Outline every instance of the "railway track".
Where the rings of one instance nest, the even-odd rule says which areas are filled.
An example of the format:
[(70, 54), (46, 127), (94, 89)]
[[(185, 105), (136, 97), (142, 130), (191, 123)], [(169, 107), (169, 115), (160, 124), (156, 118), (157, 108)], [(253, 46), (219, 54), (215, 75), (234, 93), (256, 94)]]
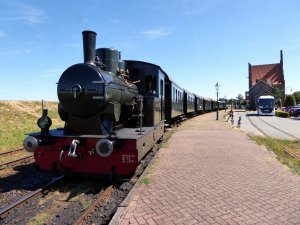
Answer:
[[(256, 125), (249, 116), (246, 116), (252, 125), (263, 134), (267, 137), (271, 137), (268, 135), (262, 130), (257, 126)], [(296, 159), (300, 160), (300, 156), (297, 155), (287, 150), (286, 148), (282, 147), (283, 151), (291, 157), (295, 158)], [(275, 129), (276, 129), (281, 132), (285, 133), (287, 135), (288, 135), (296, 139), (298, 138), (294, 136), (289, 134), (290, 133), (286, 133), (286, 132), (281, 130), (282, 129), (279, 129), (263, 120), (261, 119), (262, 118), (256, 117), (262, 121)]]
[[(137, 181), (137, 179), (151, 160), (155, 152), (159, 149), (163, 142), (164, 141), (159, 141), (153, 148), (154, 153), (151, 152), (143, 161), (139, 167), (140, 171), (136, 172), (132, 180), (125, 180), (121, 182), (107, 184), (98, 189), (96, 200), (95, 197), (88, 196), (82, 197), (90, 200), (86, 201), (94, 203), (82, 213), (81, 209), (81, 205), (78, 206), (77, 202), (68, 202), (65, 213), (67, 213), (68, 217), (64, 217), (63, 213), (58, 212), (56, 216), (49, 223), (63, 224), (67, 221), (72, 224), (87, 224), (91, 222), (99, 222), (99, 224), (107, 224), (109, 220), (116, 210), (118, 205), (124, 200), (123, 196), (126, 196), (130, 190), (132, 185)], [(33, 218), (40, 213), (48, 213), (52, 216), (51, 211), (56, 206), (50, 206), (46, 204), (52, 202), (51, 205), (55, 202), (51, 192), (48, 193), (49, 186), (47, 185), (42, 188), (36, 190), (19, 199), (11, 204), (0, 210), (0, 223), (9, 224), (10, 221), (24, 221), (24, 222)], [(26, 206), (30, 207), (32, 214), (23, 219), (20, 213)], [(163, 140), (167, 140), (176, 128), (176, 126), (165, 133)], [(47, 202), (37, 206), (36, 202), (40, 202), (40, 199), (45, 199), (41, 196), (47, 194), (45, 200)], [(78, 218), (76, 221), (72, 218)], [(75, 185), (71, 186), (71, 188)], [(50, 190), (52, 190), (51, 186)]]
[(0, 153), (0, 156), (4, 156), (16, 153), (21, 151), (25, 149), (22, 147), (8, 151)]
[(23, 197), (16, 201), (8, 205), (2, 209), (0, 211), (0, 219), (4, 218), (5, 214), (9, 213), (11, 211), (22, 204), (27, 202), (43, 192), (44, 190), (55, 183), (56, 183), (63, 179), (64, 177), (64, 175), (63, 175), (59, 177), (54, 179), (50, 182), (42, 187), (36, 190), (29, 193)]
[(1, 164), (0, 165), (0, 170), (5, 169), (3, 168), (9, 167), (15, 165), (17, 165), (23, 162), (32, 161), (30, 160), (34, 159), (34, 156), (32, 155), (30, 156), (22, 157), (22, 158), (8, 162)]
[(252, 117), (247, 114), (246, 117), (248, 119), (252, 126), (256, 128), (259, 132), (268, 137), (270, 136), (268, 135), (254, 123), (252, 119), (249, 117)]
[(113, 192), (114, 191), (114, 187), (115, 186), (111, 185), (105, 189), (99, 196), (91, 206), (87, 209), (84, 212), (74, 223), (74, 225), (81, 225), (86, 224), (87, 220), (92, 216), (92, 214), (97, 208), (100, 204), (105, 202)]
[[(267, 122), (261, 118), (257, 116), (254, 116), (258, 119), (269, 126), (278, 131), (285, 134), (286, 135), (294, 139), (298, 139), (299, 138), (295, 136), (285, 131), (284, 131), (281, 129)], [(264, 135), (268, 137), (272, 137), (269, 135), (261, 129), (255, 124), (251, 118), (251, 116), (248, 116), (248, 113), (246, 116), (252, 125), (253, 126), (260, 132)]]
[(300, 156), (297, 155), (287, 150), (286, 148), (282, 147), (283, 151), (291, 157), (296, 158), (294, 159), (300, 160)]
[(273, 125), (267, 122), (261, 118), (257, 116), (257, 118), (266, 124), (279, 131), (287, 135), (292, 138), (297, 139), (299, 138), (295, 136), (285, 131), (284, 131), (281, 129), (277, 127), (276, 127)]

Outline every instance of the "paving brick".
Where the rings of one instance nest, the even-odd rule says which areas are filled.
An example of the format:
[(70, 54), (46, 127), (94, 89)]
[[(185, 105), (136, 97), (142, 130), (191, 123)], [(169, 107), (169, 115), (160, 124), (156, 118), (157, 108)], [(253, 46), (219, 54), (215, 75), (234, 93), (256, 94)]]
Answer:
[(121, 225), (125, 225), (129, 224), (129, 221), (131, 220), (127, 219), (123, 219), (120, 224)]
[(248, 224), (300, 224), (300, 177), (294, 175), (276, 160), (274, 154), (262, 149), (241, 132), (231, 129), (225, 124), (215, 121), (214, 114), (207, 114), (189, 120), (179, 127), (169, 140), (167, 146), (160, 151), (149, 176), (151, 183), (147, 185), (142, 185), (133, 192), (131, 202), (126, 209), (122, 224), (130, 222), (142, 224)]
[(150, 218), (146, 220), (148, 225), (156, 225), (157, 223), (151, 218)]
[(147, 224), (146, 220), (141, 216), (140, 217), (136, 217), (137, 222), (140, 224)]

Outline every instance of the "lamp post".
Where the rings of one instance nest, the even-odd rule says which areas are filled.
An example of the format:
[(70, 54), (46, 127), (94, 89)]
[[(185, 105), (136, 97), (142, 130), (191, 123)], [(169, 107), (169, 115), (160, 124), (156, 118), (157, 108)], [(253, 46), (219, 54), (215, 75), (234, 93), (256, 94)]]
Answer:
[(226, 95), (225, 93), (224, 99), (225, 109), (225, 114), (226, 112), (227, 104)]
[(215, 86), (217, 97), (217, 115), (216, 120), (219, 120), (219, 108), (218, 99), (220, 84), (219, 86), (218, 81)]
[(285, 90), (286, 90), (285, 93), (285, 100), (287, 95), (289, 94), (287, 92), (289, 88), (291, 92), (292, 90), (292, 88), (290, 87), (286, 87)]

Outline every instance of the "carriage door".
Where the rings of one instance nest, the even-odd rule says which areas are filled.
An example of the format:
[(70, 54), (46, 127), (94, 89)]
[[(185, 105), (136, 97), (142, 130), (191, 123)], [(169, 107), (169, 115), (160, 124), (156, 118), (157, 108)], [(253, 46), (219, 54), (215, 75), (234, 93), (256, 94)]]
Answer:
[(160, 110), (161, 118), (159, 119), (164, 120), (164, 82), (161, 78), (160, 81), (160, 91), (159, 95), (160, 101)]

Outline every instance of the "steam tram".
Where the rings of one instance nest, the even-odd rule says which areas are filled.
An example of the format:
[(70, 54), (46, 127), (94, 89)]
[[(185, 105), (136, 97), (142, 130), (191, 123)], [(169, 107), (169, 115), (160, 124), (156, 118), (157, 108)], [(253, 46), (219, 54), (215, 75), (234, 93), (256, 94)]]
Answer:
[(58, 81), (57, 92), (59, 103), (58, 113), (65, 124), (64, 128), (50, 130), (51, 120), (47, 113), (47, 109), (43, 109), (43, 115), (38, 121), (38, 126), (42, 131), (28, 134), (23, 143), (26, 150), (34, 153), (35, 162), (38, 169), (44, 171), (57, 171), (65, 173), (76, 173), (123, 177), (132, 176), (139, 162), (162, 136), (164, 132), (164, 123), (184, 115), (208, 112), (216, 109), (218, 103), (210, 99), (201, 97), (189, 92), (177, 84), (157, 65), (146, 62), (127, 60), (123, 61), (119, 51), (109, 48), (102, 48), (96, 49), (96, 33), (92, 31), (82, 31), (83, 39), (84, 62), (73, 65), (65, 70)]

